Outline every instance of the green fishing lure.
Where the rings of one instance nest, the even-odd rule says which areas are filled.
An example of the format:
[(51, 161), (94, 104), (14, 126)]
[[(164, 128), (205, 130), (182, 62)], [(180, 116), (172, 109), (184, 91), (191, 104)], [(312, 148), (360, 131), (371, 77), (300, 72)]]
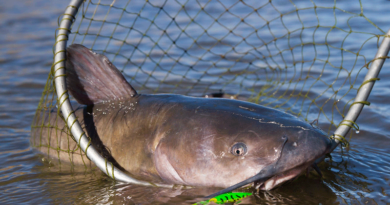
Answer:
[(217, 204), (231, 203), (236, 202), (242, 199), (251, 195), (253, 194), (251, 193), (239, 192), (236, 192), (232, 193), (228, 193), (222, 194), (208, 200), (192, 204), (195, 205), (203, 205), (208, 204), (211, 202), (213, 202)]

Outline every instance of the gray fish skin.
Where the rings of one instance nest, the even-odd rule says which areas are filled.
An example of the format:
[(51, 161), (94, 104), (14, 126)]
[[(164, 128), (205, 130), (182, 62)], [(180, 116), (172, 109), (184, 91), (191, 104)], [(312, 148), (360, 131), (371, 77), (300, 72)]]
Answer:
[[(72, 45), (68, 50), (68, 62), (67, 67), (73, 74), (68, 75), (79, 85), (68, 84), (68, 89), (73, 93), (78, 92), (76, 99), (79, 103), (88, 105), (75, 112), (87, 134), (92, 140), (92, 144), (105, 156), (134, 177), (148, 181), (198, 186), (228, 187), (253, 176), (260, 172), (266, 166), (276, 162), (275, 176), (261, 184), (261, 189), (269, 190), (285, 181), (295, 177), (307, 168), (318, 158), (322, 157), (331, 150), (331, 142), (322, 131), (292, 115), (273, 109), (247, 102), (229, 99), (213, 98), (198, 98), (167, 94), (151, 95), (137, 94), (129, 84), (120, 86), (117, 91), (113, 92), (105, 77), (97, 75), (87, 80), (82, 76), (94, 71), (84, 72), (79, 72), (80, 69), (87, 69), (96, 61), (95, 67), (110, 67), (108, 71), (116, 68), (110, 62), (105, 66), (104, 62), (109, 61), (103, 56), (92, 52), (80, 45)], [(32, 128), (32, 141), (35, 145), (45, 143), (58, 144), (65, 150), (69, 147), (77, 147), (75, 143), (69, 142), (66, 135), (53, 128), (46, 128), (42, 131)], [(232, 147), (238, 143), (244, 143), (248, 151), (243, 155), (237, 156), (232, 153)], [(82, 163), (80, 155), (75, 154), (63, 153), (60, 160), (73, 159), (74, 163)], [(42, 121), (54, 121), (56, 112), (52, 111), (51, 117), (45, 116), (36, 117), (36, 124), (42, 124)], [(58, 151), (48, 152), (43, 146), (39, 150), (53, 158), (58, 158)], [(95, 91), (96, 85), (100, 83), (105, 83), (106, 87), (100, 87)], [(57, 124), (63, 127), (64, 123), (60, 120)], [(99, 92), (99, 94), (89, 94), (90, 92)]]

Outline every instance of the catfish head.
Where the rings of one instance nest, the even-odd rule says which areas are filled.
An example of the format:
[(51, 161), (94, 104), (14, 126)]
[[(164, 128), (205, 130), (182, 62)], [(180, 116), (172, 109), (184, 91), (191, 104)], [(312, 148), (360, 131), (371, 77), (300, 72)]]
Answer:
[(227, 99), (217, 99), (188, 99), (182, 100), (183, 104), (172, 113), (169, 122), (159, 134), (164, 136), (160, 141), (155, 152), (155, 162), (157, 169), (164, 180), (172, 183), (199, 186), (228, 187), (241, 182), (245, 185), (254, 182), (257, 189), (269, 190), (282, 183), (297, 176), (313, 164), (315, 160), (322, 157), (330, 151), (331, 142), (323, 131), (303, 121), (292, 115), (273, 109), (246, 102)]

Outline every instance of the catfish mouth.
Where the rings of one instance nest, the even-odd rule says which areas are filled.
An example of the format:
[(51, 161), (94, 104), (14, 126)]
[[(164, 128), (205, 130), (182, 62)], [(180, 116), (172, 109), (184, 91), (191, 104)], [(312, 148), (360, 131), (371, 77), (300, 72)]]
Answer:
[[(257, 190), (270, 190), (282, 184), (287, 181), (292, 179), (298, 176), (306, 170), (311, 166), (306, 165), (302, 165), (284, 172), (276, 174), (264, 180), (264, 179), (257, 180), (253, 182), (253, 187)], [(320, 172), (319, 173), (321, 176)]]
[(296, 177), (303, 173), (305, 170), (307, 175), (312, 167), (322, 179), (322, 174), (319, 168), (318, 167), (316, 162), (322, 160), (322, 156), (314, 162), (313, 161), (310, 167), (310, 163), (308, 164), (299, 166), (286, 171), (275, 175), (271, 177), (266, 180), (258, 180), (254, 182), (253, 187), (257, 190), (270, 190), (279, 185), (283, 184), (283, 183)]
[(269, 190), (287, 181), (296, 177), (301, 174), (304, 170), (308, 170), (311, 164), (321, 177), (322, 175), (317, 166), (315, 162), (310, 163), (299, 166), (283, 172), (275, 174), (276, 165), (278, 161), (276, 162), (268, 166), (254, 176), (247, 179), (232, 186), (215, 193), (204, 198), (211, 198), (225, 193), (230, 192), (238, 188), (246, 186), (250, 186), (251, 183), (253, 183), (253, 188), (261, 190)]

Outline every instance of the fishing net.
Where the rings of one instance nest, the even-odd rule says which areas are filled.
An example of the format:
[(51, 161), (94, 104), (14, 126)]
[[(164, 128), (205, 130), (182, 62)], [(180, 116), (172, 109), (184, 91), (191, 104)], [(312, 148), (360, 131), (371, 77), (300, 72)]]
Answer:
[[(248, 101), (283, 110), (298, 116), (307, 121), (318, 119), (320, 125), (330, 136), (343, 120), (354, 100), (361, 85), (367, 83), (364, 78), (375, 55), (372, 48), (378, 48), (386, 32), (378, 26), (384, 20), (367, 16), (363, 6), (371, 2), (353, 1), (349, 4), (327, 1), (187, 1), (177, 0), (155, 1), (117, 1), (85, 1), (77, 10), (77, 15), (60, 15), (59, 22), (70, 19), (73, 23), (67, 41), (68, 45), (78, 43), (107, 56), (139, 93), (171, 93), (202, 97), (222, 93), (227, 97)], [(74, 142), (68, 127), (60, 123), (64, 121), (59, 109), (62, 105), (57, 99), (54, 83), (55, 65), (59, 62), (54, 62), (41, 98), (32, 127), (39, 134), (31, 144), (45, 152), (58, 153), (59, 158), (71, 158), (72, 153), (84, 154)], [(49, 121), (43, 120), (47, 112), (53, 110), (57, 110)], [(43, 143), (42, 135), (51, 135), (48, 143)], [(67, 142), (58, 140), (58, 135), (67, 135)], [(53, 127), (54, 135), (42, 130)], [(57, 43), (61, 29), (56, 29)], [(354, 121), (348, 124), (358, 129)], [(68, 148), (64, 149), (61, 143), (67, 143)], [(371, 82), (379, 79), (373, 78)]]

